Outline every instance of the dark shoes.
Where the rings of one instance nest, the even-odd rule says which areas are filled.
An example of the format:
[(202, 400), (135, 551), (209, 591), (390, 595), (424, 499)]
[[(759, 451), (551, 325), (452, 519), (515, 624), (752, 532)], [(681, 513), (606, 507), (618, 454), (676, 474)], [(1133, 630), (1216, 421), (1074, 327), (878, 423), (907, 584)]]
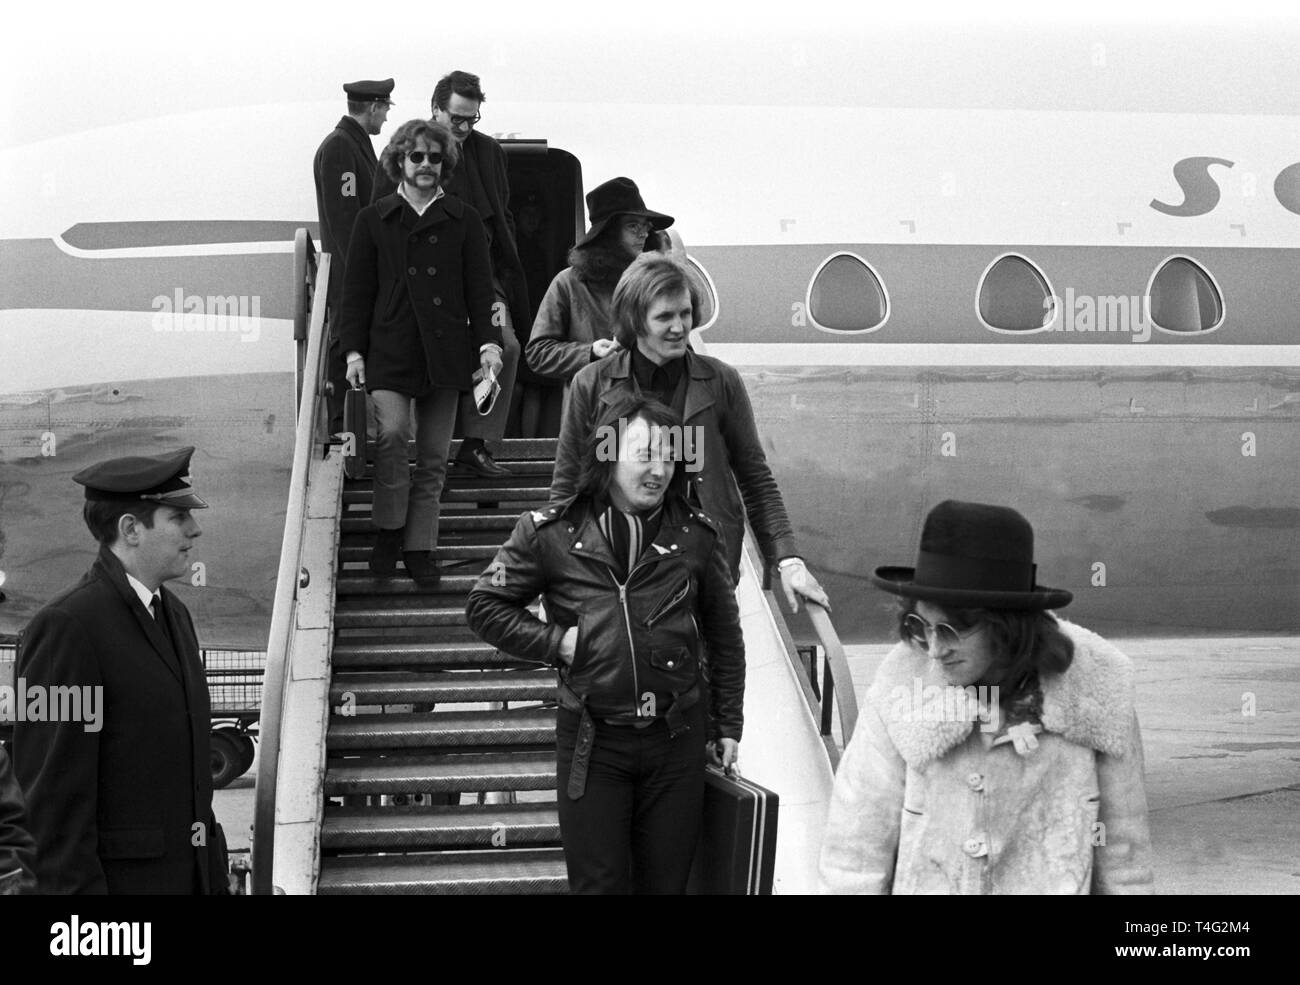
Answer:
[(454, 461), (454, 465), (459, 469), (470, 472), (485, 478), (503, 478), (511, 475), (510, 470), (497, 463), (483, 444), (479, 444), (467, 452), (464, 445)]
[(379, 529), (369, 562), (370, 572), (379, 577), (393, 577), (396, 572), (396, 563), (401, 550), (404, 532), (404, 527), (394, 529)]
[(405, 551), (401, 554), (408, 573), (421, 588), (434, 588), (440, 583), (441, 571), (439, 565), (432, 552), (428, 551)]

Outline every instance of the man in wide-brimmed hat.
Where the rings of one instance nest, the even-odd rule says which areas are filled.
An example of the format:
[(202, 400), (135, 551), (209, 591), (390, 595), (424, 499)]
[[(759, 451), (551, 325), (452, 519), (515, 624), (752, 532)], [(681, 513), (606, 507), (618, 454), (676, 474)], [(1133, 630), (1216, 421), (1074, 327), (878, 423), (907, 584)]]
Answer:
[(1010, 507), (947, 500), (926, 517), (915, 567), (877, 567), (872, 582), (899, 598), (898, 643), (882, 661), (836, 776), (820, 864), (823, 889), (843, 893), (1057, 894), (1150, 893), (1153, 884), (1141, 738), (1134, 702), (1132, 663), (1098, 635), (1050, 614), (1072, 601), (1071, 592), (1038, 583), (1032, 526)]
[(539, 309), (524, 355), (531, 369), (542, 376), (567, 382), (584, 367), (619, 350), (614, 338), (612, 299), (618, 280), (634, 259), (647, 249), (662, 249), (663, 240), (659, 233), (673, 224), (673, 217), (647, 208), (636, 183), (628, 177), (616, 177), (597, 186), (586, 197), (591, 226), (569, 252), (569, 267), (555, 276)]

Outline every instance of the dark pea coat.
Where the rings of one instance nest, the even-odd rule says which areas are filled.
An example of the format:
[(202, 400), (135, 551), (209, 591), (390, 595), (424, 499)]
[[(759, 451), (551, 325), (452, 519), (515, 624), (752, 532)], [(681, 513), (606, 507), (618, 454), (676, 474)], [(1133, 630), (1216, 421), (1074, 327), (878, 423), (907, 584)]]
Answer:
[(341, 297), (346, 252), (355, 220), (361, 209), (371, 202), (377, 160), (370, 137), (359, 123), (349, 116), (344, 116), (317, 149), (313, 167), (320, 230), (319, 249), (332, 255), (329, 289), (329, 305), (336, 307)]
[(26, 796), (29, 828), (37, 843), (37, 884), (39, 892), (55, 894), (213, 894), (227, 892), (225, 842), (211, 808), (209, 696), (193, 623), (184, 605), (165, 587), (161, 592), (167, 635), (131, 588), (120, 560), (103, 546), (94, 565), (78, 585), (54, 599), (34, 616), (20, 643), (16, 677), (32, 687), (102, 686), (98, 731), (88, 731), (84, 722), (16, 722), (12, 746), (17, 778)]
[(470, 390), (472, 373), (480, 367), (480, 346), (490, 342), (501, 345), (501, 335), (492, 318), (493, 291), (485, 234), (477, 212), (458, 198), (443, 195), (420, 215), (396, 192), (361, 210), (349, 248), (339, 326), (342, 352), (358, 351), (365, 359), (366, 384), (369, 390), (386, 389), (412, 396), (422, 395), (431, 387)]
[[(490, 257), (494, 274), (502, 284), (515, 330), (522, 347), (527, 341), (532, 314), (529, 302), (526, 277), (517, 247), (514, 219), (509, 207), (510, 194), (507, 156), (503, 147), (493, 138), (474, 129), (460, 146), (461, 161), (443, 187), (446, 193), (459, 198), (478, 212), (488, 236)], [(396, 187), (380, 167), (374, 177), (372, 202), (394, 192)]]
[[(699, 504), (721, 529), (732, 577), (738, 580), (745, 522), (748, 517), (768, 564), (799, 554), (785, 507), (759, 439), (748, 394), (738, 371), (720, 360), (688, 351), (685, 355), (687, 380), (683, 416), (685, 425), (703, 438), (693, 447), (694, 465), (679, 464), (690, 500)], [(551, 491), (552, 501), (572, 497), (580, 484), (582, 456), (595, 423), (609, 405), (640, 392), (631, 370), (631, 352), (622, 350), (582, 369), (573, 379), (564, 412)]]

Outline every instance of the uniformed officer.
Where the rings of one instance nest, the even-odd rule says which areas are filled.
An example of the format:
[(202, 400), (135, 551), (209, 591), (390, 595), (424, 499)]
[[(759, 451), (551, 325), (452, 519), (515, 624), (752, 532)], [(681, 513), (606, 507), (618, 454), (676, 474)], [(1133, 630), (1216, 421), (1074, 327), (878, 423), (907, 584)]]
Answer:
[(90, 466), (72, 478), (85, 487), (84, 519), (100, 546), (97, 560), (79, 584), (55, 598), (33, 617), (20, 644), (16, 674), (30, 694), (53, 693), (55, 688), (98, 689), (96, 720), (17, 721), (12, 744), (16, 774), (27, 799), (29, 827), (37, 843), (37, 884), (43, 893), (215, 894), (228, 892), (224, 839), (211, 809), (209, 701), (194, 625), (186, 608), (162, 583), (188, 574), (192, 547), (201, 530), (190, 512), (207, 506), (190, 488), (187, 473), (193, 447), (168, 454), (120, 458)]
[[(377, 158), (370, 137), (379, 134), (390, 110), (394, 79), (380, 81), (363, 80), (343, 85), (348, 111), (318, 148), (313, 162), (320, 231), (320, 249), (332, 256), (327, 305), (336, 312), (341, 298), (345, 259), (352, 230), (359, 210), (371, 202)], [(344, 360), (335, 339), (331, 343), (328, 375), (334, 386), (329, 402), (332, 432), (342, 430), (342, 396), (346, 385)]]

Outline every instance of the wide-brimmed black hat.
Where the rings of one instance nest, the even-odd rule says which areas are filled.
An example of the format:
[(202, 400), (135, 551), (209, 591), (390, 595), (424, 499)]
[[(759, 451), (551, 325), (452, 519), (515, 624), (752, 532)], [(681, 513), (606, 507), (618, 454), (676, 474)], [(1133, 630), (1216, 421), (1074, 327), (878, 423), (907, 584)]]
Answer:
[(1068, 605), (1073, 598), (1070, 591), (1038, 585), (1033, 557), (1033, 530), (1026, 518), (1012, 508), (949, 500), (936, 505), (925, 519), (915, 568), (890, 566), (878, 567), (871, 580), (879, 587), (894, 594), (960, 608), (1051, 609)]
[(575, 246), (581, 247), (597, 238), (611, 220), (621, 215), (633, 215), (647, 218), (655, 230), (667, 228), (675, 222), (673, 217), (647, 209), (636, 183), (627, 177), (616, 177), (596, 187), (585, 196), (591, 225), (586, 234), (578, 240)]

